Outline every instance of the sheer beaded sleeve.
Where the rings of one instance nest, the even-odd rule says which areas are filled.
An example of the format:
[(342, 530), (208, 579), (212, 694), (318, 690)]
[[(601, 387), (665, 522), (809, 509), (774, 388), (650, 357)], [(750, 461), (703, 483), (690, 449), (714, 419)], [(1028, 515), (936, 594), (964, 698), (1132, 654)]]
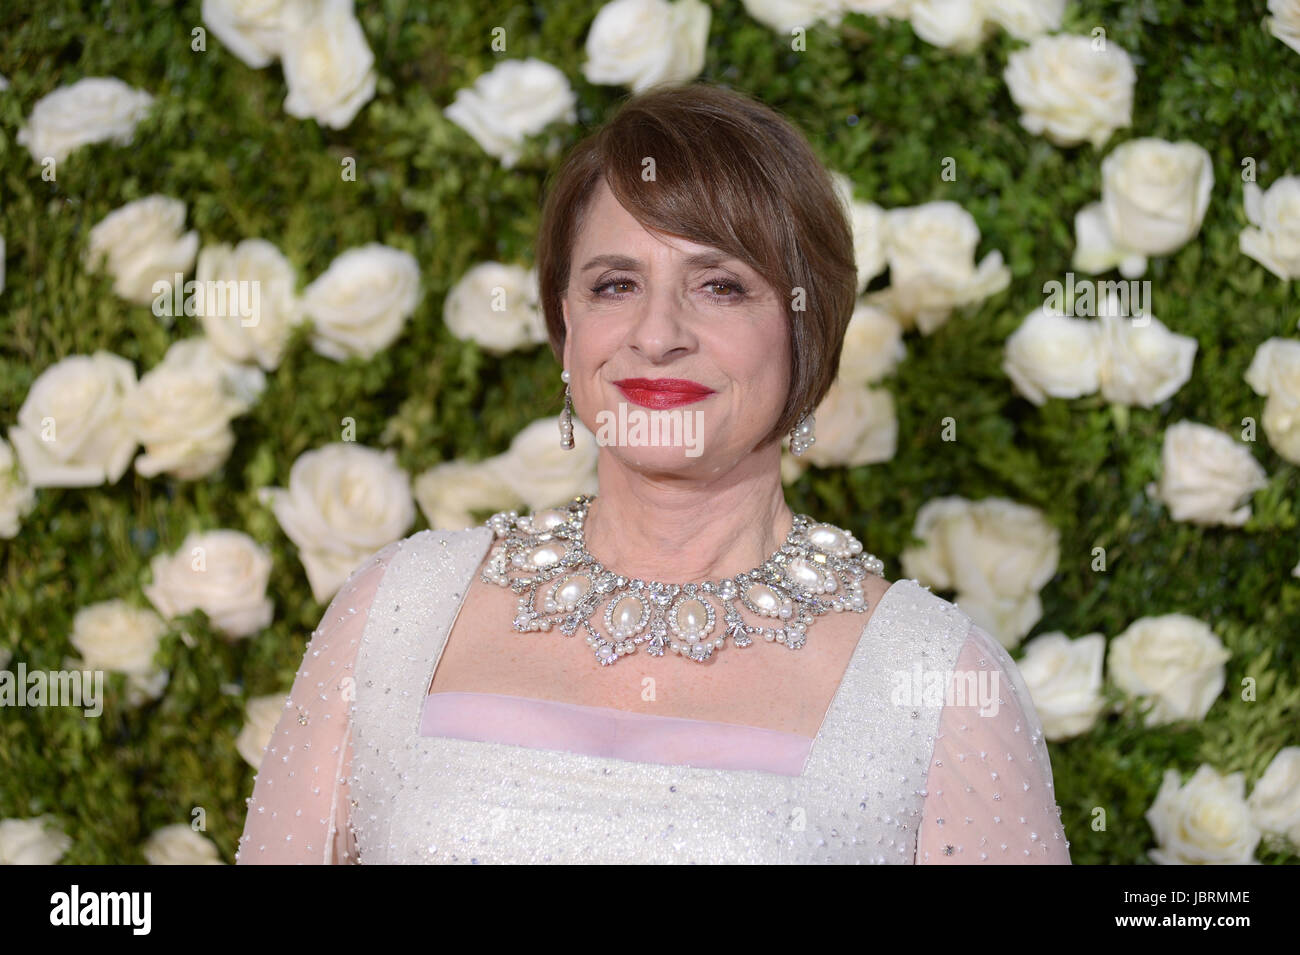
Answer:
[(973, 623), (950, 678), (929, 769), (916, 860), (917, 864), (1070, 864), (1068, 847), (1054, 794), (1051, 766), (1042, 727), (1018, 668), (1003, 646)]
[(391, 559), (402, 541), (386, 546), (359, 565), (332, 600), (309, 643), (284, 708), (273, 731), (256, 777), (236, 860), (237, 864), (354, 864), (357, 859), (355, 840), (350, 830), (347, 780), (352, 756), (349, 710), (354, 691), (349, 681), (371, 602)]

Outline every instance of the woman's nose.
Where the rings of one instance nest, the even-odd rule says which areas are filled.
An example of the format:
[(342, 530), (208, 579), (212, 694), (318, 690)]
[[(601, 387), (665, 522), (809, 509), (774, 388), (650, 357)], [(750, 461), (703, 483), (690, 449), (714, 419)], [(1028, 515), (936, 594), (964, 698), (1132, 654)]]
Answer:
[(643, 299), (629, 336), (630, 344), (652, 362), (659, 362), (678, 349), (689, 349), (694, 339), (689, 327), (686, 305), (679, 293), (671, 286), (665, 286), (656, 291), (652, 291)]

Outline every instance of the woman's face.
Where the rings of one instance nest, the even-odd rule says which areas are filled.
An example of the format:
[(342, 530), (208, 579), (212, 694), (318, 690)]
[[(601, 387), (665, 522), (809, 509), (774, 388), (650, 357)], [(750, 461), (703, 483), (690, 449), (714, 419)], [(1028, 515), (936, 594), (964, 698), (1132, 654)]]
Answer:
[[(575, 413), (596, 435), (602, 450), (642, 472), (707, 477), (727, 472), (756, 449), (782, 412), (789, 387), (789, 339), (783, 298), (750, 267), (710, 247), (646, 230), (619, 204), (602, 180), (574, 249), (563, 309), (566, 328), (564, 363), (569, 372)], [(654, 446), (655, 437), (671, 444)]]

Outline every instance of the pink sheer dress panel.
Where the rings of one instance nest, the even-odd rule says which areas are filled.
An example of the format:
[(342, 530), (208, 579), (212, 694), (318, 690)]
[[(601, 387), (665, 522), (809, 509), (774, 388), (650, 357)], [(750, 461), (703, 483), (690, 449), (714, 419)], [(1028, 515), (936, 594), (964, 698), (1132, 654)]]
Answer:
[(237, 856), (237, 864), (356, 864), (358, 851), (349, 824), (348, 776), (352, 755), (348, 702), (353, 698), (352, 670), (371, 602), (399, 542), (392, 543), (361, 563), (335, 595), (311, 638), (280, 717), (274, 729), (257, 773)]
[(556, 750), (632, 761), (728, 770), (758, 770), (792, 776), (800, 776), (814, 740), (800, 734), (744, 725), (642, 713), (501, 694), (458, 692), (436, 692), (424, 700), (419, 735), (511, 744), (535, 749)]
[(1018, 668), (1004, 647), (974, 623), (953, 667), (928, 775), (916, 860), (920, 864), (1070, 864), (1068, 847), (1054, 794), (1052, 773), (1042, 727)]

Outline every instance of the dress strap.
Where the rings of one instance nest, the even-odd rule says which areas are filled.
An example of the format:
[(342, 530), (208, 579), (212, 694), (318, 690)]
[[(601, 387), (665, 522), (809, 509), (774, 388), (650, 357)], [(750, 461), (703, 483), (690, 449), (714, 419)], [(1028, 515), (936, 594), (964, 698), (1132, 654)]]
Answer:
[(453, 622), (465, 598), (472, 575), (494, 539), (493, 531), (483, 525), (457, 531), (423, 530), (406, 539), (388, 567), (373, 599), (356, 660), (356, 694), (352, 715), (355, 738), (367, 756), (398, 752), (417, 739), (423, 703), (435, 660), (440, 656)]
[(896, 802), (899, 789), (911, 789), (901, 822), (911, 830), (911, 844), (901, 842), (886, 849), (903, 857), (913, 850), (924, 802), (926, 778), (943, 704), (918, 695), (916, 675), (921, 675), (920, 690), (925, 688), (925, 673), (950, 673), (972, 625), (969, 616), (913, 579), (899, 579), (884, 593), (871, 617), (810, 751), (803, 775), (851, 790), (861, 809), (874, 813)]

